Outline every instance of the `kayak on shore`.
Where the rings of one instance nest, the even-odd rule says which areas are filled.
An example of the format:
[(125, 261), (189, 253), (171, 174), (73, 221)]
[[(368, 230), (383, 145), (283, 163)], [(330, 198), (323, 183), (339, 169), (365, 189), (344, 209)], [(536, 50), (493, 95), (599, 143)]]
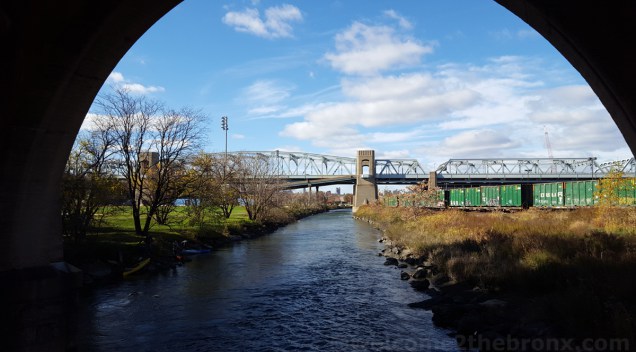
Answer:
[(124, 273), (122, 274), (124, 278), (141, 270), (145, 267), (150, 263), (150, 258), (146, 258), (140, 262), (135, 266), (131, 268), (128, 268), (122, 272)]

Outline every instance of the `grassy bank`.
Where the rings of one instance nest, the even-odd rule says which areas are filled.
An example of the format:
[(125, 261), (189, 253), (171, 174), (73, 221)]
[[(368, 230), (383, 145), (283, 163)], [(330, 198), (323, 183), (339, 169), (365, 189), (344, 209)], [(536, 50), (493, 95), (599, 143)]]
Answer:
[(486, 213), (452, 210), (436, 211), (375, 206), (360, 208), (356, 215), (372, 221), (384, 230), (387, 237), (395, 243), (408, 249), (434, 268), (431, 280), (440, 284), (462, 283), (470, 287), (474, 286), (500, 296), (513, 295), (518, 298), (523, 296), (526, 308), (515, 312), (523, 319), (547, 321), (554, 333), (572, 338), (619, 337), (636, 341), (636, 208), (598, 208), (557, 211), (531, 210), (515, 213), (492, 212)]
[(141, 257), (153, 257), (155, 263), (164, 263), (168, 265), (174, 260), (172, 243), (186, 240), (196, 245), (217, 247), (247, 238), (255, 237), (275, 230), (300, 218), (326, 210), (318, 207), (288, 210), (275, 209), (264, 221), (250, 221), (244, 207), (236, 207), (228, 219), (210, 214), (204, 220), (203, 224), (192, 224), (186, 207), (176, 207), (170, 215), (168, 223), (164, 225), (153, 223), (149, 232), (153, 239), (153, 245), (150, 251), (144, 244), (145, 237), (136, 234), (130, 207), (123, 206), (106, 209), (103, 214), (98, 214), (98, 220), (84, 239), (80, 241), (65, 237), (65, 261), (85, 269), (116, 262), (125, 267), (133, 265)]

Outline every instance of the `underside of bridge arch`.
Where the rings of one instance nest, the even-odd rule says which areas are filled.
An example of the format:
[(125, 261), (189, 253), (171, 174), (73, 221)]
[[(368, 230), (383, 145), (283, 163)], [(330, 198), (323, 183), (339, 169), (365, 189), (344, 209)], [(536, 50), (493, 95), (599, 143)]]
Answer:
[[(42, 268), (62, 259), (60, 210), (59, 205), (60, 182), (65, 162), (75, 137), (95, 95), (119, 60), (142, 34), (182, 0), (45, 1), (41, 0), (3, 0), (0, 4), (0, 39), (2, 47), (0, 81), (0, 149), (3, 155), (0, 181), (3, 187), (0, 193), (0, 279), (8, 277), (28, 282), (28, 272)], [(636, 33), (636, 3), (629, 0), (583, 2), (576, 0), (495, 0), (528, 23), (551, 42), (585, 78), (602, 101), (623, 134), (632, 151), (636, 150), (636, 109), (632, 86), (636, 79), (636, 65), (629, 54), (629, 48)], [(9, 323), (15, 325), (14, 315), (3, 315)], [(42, 298), (33, 292), (29, 299), (36, 302)], [(15, 290), (4, 294), (17, 296), (23, 291)], [(20, 330), (15, 336), (20, 345)], [(29, 284), (24, 284), (22, 290), (29, 290)]]

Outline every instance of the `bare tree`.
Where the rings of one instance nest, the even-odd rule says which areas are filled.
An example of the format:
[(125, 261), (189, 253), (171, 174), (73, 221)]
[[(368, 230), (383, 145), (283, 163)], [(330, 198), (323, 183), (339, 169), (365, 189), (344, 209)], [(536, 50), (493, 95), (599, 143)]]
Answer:
[[(132, 208), (133, 218), (136, 233), (147, 236), (153, 218), (160, 207), (172, 202), (178, 197), (184, 186), (180, 184), (184, 161), (192, 151), (196, 149), (201, 133), (198, 123), (202, 118), (199, 112), (184, 108), (178, 111), (165, 109), (162, 104), (141, 95), (134, 95), (125, 89), (119, 88), (110, 93), (100, 96), (96, 103), (102, 114), (99, 118), (103, 126), (109, 126), (119, 158), (121, 172), (125, 177)], [(142, 214), (145, 218), (142, 224)]]
[(260, 220), (269, 207), (275, 207), (278, 194), (282, 191), (283, 187), (282, 182), (275, 176), (275, 167), (271, 165), (267, 157), (251, 156), (246, 155), (236, 160), (237, 166), (232, 184), (245, 207), (250, 220)]
[(85, 238), (87, 232), (100, 208), (103, 214), (105, 206), (115, 201), (120, 194), (120, 184), (112, 172), (108, 171), (107, 162), (109, 157), (113, 152), (112, 148), (113, 142), (109, 129), (105, 127), (96, 129), (90, 132), (80, 134), (76, 141), (75, 145), (68, 158), (63, 179), (62, 206), (63, 232), (67, 235), (72, 235), (77, 241)]
[(199, 112), (186, 108), (179, 110), (167, 110), (153, 120), (152, 127), (154, 138), (150, 150), (158, 154), (158, 163), (150, 166), (150, 175), (148, 187), (143, 188), (144, 200), (147, 205), (147, 215), (143, 231), (147, 233), (153, 216), (161, 223), (165, 223), (167, 217), (175, 202), (185, 191), (187, 187), (186, 166), (186, 161), (198, 147), (198, 142), (201, 134), (200, 123), (202, 117)]

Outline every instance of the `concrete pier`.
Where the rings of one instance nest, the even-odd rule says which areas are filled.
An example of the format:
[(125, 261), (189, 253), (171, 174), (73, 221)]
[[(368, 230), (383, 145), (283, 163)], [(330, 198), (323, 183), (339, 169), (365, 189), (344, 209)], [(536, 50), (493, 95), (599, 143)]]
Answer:
[(356, 179), (356, 183), (354, 189), (354, 202), (352, 211), (355, 214), (359, 207), (363, 205), (375, 202), (378, 198), (378, 190), (375, 176), (376, 172), (375, 167), (375, 150), (359, 150), (357, 154)]

